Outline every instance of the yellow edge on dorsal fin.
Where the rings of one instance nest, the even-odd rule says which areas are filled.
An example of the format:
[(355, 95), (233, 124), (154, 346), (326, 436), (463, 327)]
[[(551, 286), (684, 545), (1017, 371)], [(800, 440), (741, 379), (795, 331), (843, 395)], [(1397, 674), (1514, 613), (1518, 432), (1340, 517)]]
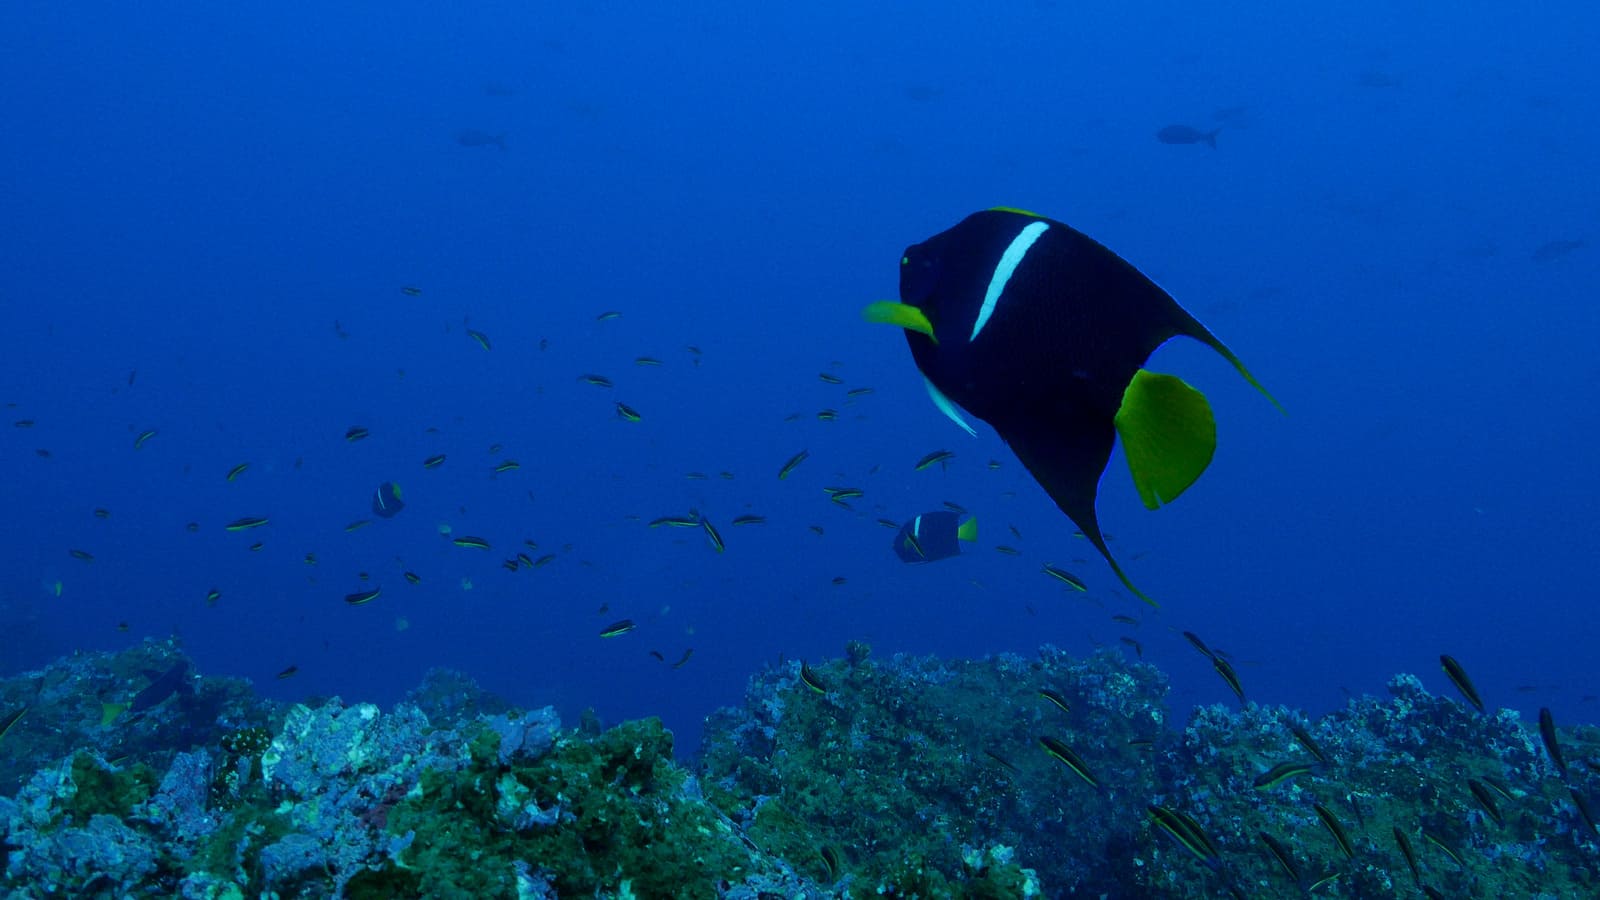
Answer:
[(1001, 212), (1017, 214), (1035, 218), (1046, 218), (1043, 216), (1031, 211), (1019, 208), (1002, 206), (988, 208), (988, 211)]

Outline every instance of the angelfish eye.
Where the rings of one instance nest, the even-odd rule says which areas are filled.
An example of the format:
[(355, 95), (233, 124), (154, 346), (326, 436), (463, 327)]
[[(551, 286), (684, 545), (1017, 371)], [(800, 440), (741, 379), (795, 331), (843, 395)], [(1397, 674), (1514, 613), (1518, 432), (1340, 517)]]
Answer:
[(938, 257), (930, 254), (920, 248), (913, 247), (903, 254), (899, 277), (901, 301), (914, 306), (922, 306), (933, 293), (937, 283), (940, 269), (940, 261)]

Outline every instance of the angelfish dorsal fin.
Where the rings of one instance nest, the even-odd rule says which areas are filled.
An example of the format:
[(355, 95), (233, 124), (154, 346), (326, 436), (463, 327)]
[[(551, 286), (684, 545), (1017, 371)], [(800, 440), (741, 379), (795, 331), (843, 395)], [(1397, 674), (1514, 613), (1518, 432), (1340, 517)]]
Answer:
[(1286, 411), (1276, 398), (1262, 385), (1235, 354), (1219, 341), (1205, 341), (1221, 354), (1249, 384), (1267, 398), (1280, 413), (1287, 415)]
[(1213, 457), (1216, 443), (1215, 422), (1208, 402), (1202, 393), (1177, 377), (1139, 369), (1124, 392), (1122, 402), (1114, 420), (1136, 487), (1145, 506), (1154, 509), (1175, 499), (1203, 473)]
[(1247, 382), (1269, 400), (1280, 413), (1287, 415), (1286, 411), (1279, 402), (1247, 368), (1239, 357), (1203, 325), (1182, 309), (1178, 307), (1179, 322), (1178, 331), (1204, 343), (1224, 357)]

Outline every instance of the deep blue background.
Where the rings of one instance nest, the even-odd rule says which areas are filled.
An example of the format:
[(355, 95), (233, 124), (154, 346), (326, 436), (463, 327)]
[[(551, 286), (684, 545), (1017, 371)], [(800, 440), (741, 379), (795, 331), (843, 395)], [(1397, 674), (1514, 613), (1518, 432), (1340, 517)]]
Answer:
[[(1538, 261), (1548, 241), (1596, 241), (1597, 10), (1584, 4), (1444, 15), (1427, 3), (1325, 7), (1048, 4), (944, 13), (922, 3), (700, 4), (244, 4), (12, 2), (0, 15), (0, 402), (9, 404), (0, 436), (0, 670), (177, 632), (204, 672), (248, 676), (274, 696), (394, 700), (433, 665), (457, 666), (520, 703), (665, 717), (692, 749), (702, 715), (739, 697), (747, 674), (781, 657), (824, 657), (861, 637), (876, 650), (974, 655), (1054, 643), (1080, 652), (1130, 633), (1172, 677), (1179, 706), (1230, 699), (1181, 629), (1232, 652), (1251, 698), (1325, 711), (1405, 670), (1447, 692), (1437, 654), (1457, 655), (1490, 702), (1595, 722), (1596, 601), (1598, 246)], [(901, 249), (993, 204), (1025, 206), (1077, 225), (1144, 269), (1229, 343), (1289, 409), (1284, 419), (1202, 346), (1169, 345), (1151, 363), (1205, 389), (1219, 418), (1220, 450), (1208, 474), (1173, 507), (1144, 512), (1116, 457), (1102, 487), (1101, 520), (1133, 578), (1164, 605), (1158, 615), (1123, 597), (1085, 546), (991, 431), (968, 439), (928, 404), (900, 334), (859, 320), (864, 303), (893, 295)], [(916, 568), (896, 561), (878, 516), (900, 521), (949, 499), (977, 513), (983, 540), (963, 558)], [(410, 504), (398, 518), (345, 534), (382, 480), (399, 480)], [(728, 549), (644, 521), (693, 508), (720, 524)], [(1216, 149), (1156, 142), (1166, 124), (1210, 127), (1228, 115)], [(499, 568), (525, 537), (559, 559), (532, 573)], [(1038, 571), (1045, 561), (1074, 567), (1095, 590), (1071, 596)], [(494, 541), (491, 553), (458, 549), (437, 536), (440, 523)], [(384, 595), (359, 609), (342, 603), (364, 569)], [(949, 471), (912, 472), (913, 461), (940, 446), (958, 453)], [(828, 503), (823, 485), (864, 487), (854, 514)], [(507, 149), (458, 145), (467, 128), (505, 134)], [(601, 641), (598, 628), (621, 616), (640, 622), (636, 633)], [(230, 535), (225, 521), (268, 514), (266, 529)], [(775, 470), (802, 447), (812, 456), (787, 482)], [(577, 381), (591, 371), (616, 380), (609, 392)], [(643, 413), (636, 425), (615, 418), (618, 399)], [(746, 511), (768, 516), (765, 527), (730, 527)]]

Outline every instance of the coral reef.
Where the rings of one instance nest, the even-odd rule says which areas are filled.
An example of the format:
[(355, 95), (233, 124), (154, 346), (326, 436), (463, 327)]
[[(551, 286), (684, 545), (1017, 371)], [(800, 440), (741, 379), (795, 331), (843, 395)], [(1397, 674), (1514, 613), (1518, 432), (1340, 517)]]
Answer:
[[(854, 645), (843, 660), (808, 668), (795, 664), (754, 677), (742, 708), (722, 710), (709, 720), (702, 774), (707, 794), (758, 843), (855, 896), (1021, 896), (1038, 889), (1051, 896), (1248, 897), (1388, 897), (1411, 896), (1423, 886), (1452, 897), (1568, 897), (1597, 895), (1597, 833), (1586, 809), (1595, 791), (1600, 732), (1586, 727), (1561, 731), (1571, 779), (1562, 778), (1530, 729), (1510, 710), (1487, 715), (1430, 694), (1410, 675), (1392, 679), (1388, 698), (1360, 697), (1317, 723), (1283, 707), (1199, 708), (1180, 731), (1168, 726), (1165, 675), (1109, 649), (1076, 660), (1048, 646), (1030, 661), (1008, 655), (977, 661), (897, 657), (880, 665)], [(1346, 855), (1331, 828), (1340, 828), (1351, 851)], [(1294, 774), (1273, 779), (1281, 762)]]
[[(283, 710), (261, 703), (248, 715), (184, 721), (197, 707), (210, 717), (218, 705), (154, 707), (150, 734), (171, 736), (175, 743), (158, 751), (138, 733), (99, 737), (45, 765), (58, 742), (30, 738), (78, 716), (79, 699), (36, 692), (28, 712), (36, 727), (7, 734), (5, 744), (15, 762), (35, 753), (36, 769), (11, 798), (0, 798), (5, 854), (2, 888), (35, 896), (327, 897), (757, 896), (822, 896), (808, 881), (743, 838), (723, 815), (699, 794), (695, 777), (673, 762), (671, 735), (653, 718), (591, 733), (564, 730), (553, 708), (522, 712), (489, 697), (456, 673), (432, 673), (413, 699), (427, 703), (441, 721), (432, 723), (418, 702), (402, 702), (390, 711), (333, 699)], [(95, 686), (138, 660), (104, 657), (63, 662)], [(70, 677), (51, 670), (3, 686), (9, 692), (31, 679), (63, 684)], [(194, 702), (235, 688), (200, 679)], [(106, 747), (144, 747), (107, 759)]]
[[(720, 898), (1137, 896), (1160, 897), (1403, 897), (1594, 896), (1600, 844), (1589, 809), (1600, 767), (1600, 730), (1552, 727), (1566, 760), (1561, 764), (1513, 711), (1486, 713), (1427, 693), (1414, 677), (1395, 676), (1385, 698), (1363, 696), (1316, 722), (1281, 706), (1201, 707), (1176, 727), (1165, 705), (1167, 677), (1110, 649), (1079, 659), (1047, 646), (1035, 656), (956, 660), (901, 656), (879, 661), (857, 642), (837, 661), (774, 667), (751, 678), (744, 704), (713, 714), (695, 770), (674, 761), (672, 735), (655, 719), (565, 729), (554, 709), (516, 710), (457, 673), (437, 671), (392, 710), (333, 698), (291, 707), (256, 700), (244, 682), (196, 676), (172, 643), (148, 643), (116, 655), (80, 655), (0, 683), (0, 714), (14, 720), (0, 742), (0, 889), (10, 897), (652, 897)], [(131, 697), (143, 692), (149, 707), (130, 714)]]

